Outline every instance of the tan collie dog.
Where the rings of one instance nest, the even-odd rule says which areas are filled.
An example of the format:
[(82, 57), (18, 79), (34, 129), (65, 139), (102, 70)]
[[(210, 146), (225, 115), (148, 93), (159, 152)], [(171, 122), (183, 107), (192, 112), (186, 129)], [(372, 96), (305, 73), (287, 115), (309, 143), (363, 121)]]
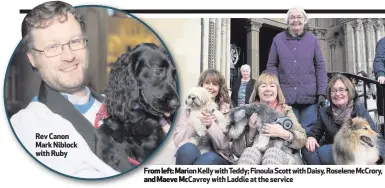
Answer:
[(344, 123), (341, 128), (337, 133), (334, 139), (334, 142), (332, 147), (333, 155), (334, 160), (337, 165), (363, 165), (374, 164), (377, 160), (379, 156), (379, 151), (377, 143), (377, 133), (371, 129), (369, 123), (365, 119), (358, 117), (351, 119), (351, 118)]

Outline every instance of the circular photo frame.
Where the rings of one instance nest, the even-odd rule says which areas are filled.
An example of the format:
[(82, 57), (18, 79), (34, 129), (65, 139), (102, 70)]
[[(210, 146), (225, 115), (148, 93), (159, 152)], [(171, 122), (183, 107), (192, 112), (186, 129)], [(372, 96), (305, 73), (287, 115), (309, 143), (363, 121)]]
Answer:
[(74, 7), (67, 3), (58, 1), (44, 3), (32, 9), (26, 16), (22, 24), (22, 40), (12, 56), (8, 66), (5, 81), (5, 107), (11, 128), (20, 144), (34, 159), (47, 168), (64, 176), (87, 180), (112, 178), (133, 170), (153, 156), (166, 138), (180, 104), (178, 78), (175, 64), (167, 48), (159, 36), (145, 23), (136, 17), (111, 7), (92, 5)]

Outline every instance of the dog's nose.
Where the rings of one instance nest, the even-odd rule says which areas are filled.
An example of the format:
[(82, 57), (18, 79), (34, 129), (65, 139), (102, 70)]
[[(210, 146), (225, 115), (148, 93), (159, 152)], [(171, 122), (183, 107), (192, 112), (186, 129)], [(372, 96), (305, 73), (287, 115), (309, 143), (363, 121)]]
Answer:
[(175, 109), (179, 108), (180, 104), (181, 103), (177, 100), (175, 99), (173, 99), (169, 101), (169, 104), (172, 109)]
[(192, 100), (195, 100), (197, 98), (195, 97), (191, 97)]

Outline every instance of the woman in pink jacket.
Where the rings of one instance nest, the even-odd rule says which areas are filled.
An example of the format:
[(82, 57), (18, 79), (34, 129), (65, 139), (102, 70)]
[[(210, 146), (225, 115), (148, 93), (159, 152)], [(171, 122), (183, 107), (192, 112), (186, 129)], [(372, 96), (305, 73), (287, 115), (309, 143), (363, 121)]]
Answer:
[[(190, 125), (186, 122), (187, 118), (187, 113), (185, 110), (177, 122), (175, 131), (173, 137), (175, 145), (178, 148), (176, 154), (176, 165), (225, 165), (230, 164), (232, 160), (230, 150), (229, 140), (219, 127), (215, 122), (215, 116), (211, 116), (207, 114), (202, 114), (203, 116), (200, 120), (207, 128), (208, 139), (200, 142), (211, 149), (207, 152), (203, 152), (194, 144), (189, 141), (197, 134), (192, 125)], [(210, 68), (202, 73), (199, 79), (198, 86), (205, 88), (212, 94), (214, 100), (218, 105), (221, 112), (225, 115), (230, 111), (230, 100), (227, 87), (223, 75), (218, 71)]]

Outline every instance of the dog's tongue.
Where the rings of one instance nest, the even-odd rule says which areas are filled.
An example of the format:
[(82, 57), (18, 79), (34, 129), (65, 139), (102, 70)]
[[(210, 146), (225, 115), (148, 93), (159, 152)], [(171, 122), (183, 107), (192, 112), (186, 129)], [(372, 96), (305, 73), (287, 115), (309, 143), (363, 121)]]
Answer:
[(170, 117), (170, 113), (165, 113), (163, 114), (167, 117)]
[(360, 139), (362, 141), (368, 145), (368, 146), (373, 147), (374, 147), (374, 146), (371, 139), (369, 137), (365, 136), (361, 136)]

